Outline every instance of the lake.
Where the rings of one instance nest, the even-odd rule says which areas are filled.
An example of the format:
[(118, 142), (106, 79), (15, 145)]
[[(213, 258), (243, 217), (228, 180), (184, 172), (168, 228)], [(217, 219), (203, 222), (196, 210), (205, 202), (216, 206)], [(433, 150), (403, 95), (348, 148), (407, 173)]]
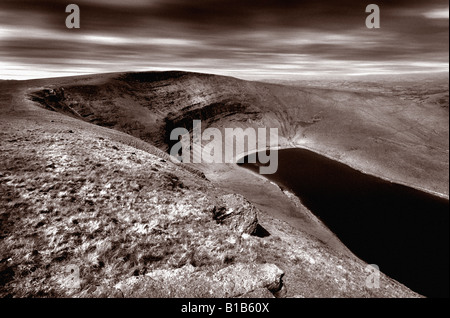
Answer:
[[(411, 289), (427, 297), (449, 297), (449, 201), (409, 187), (389, 182), (382, 179), (364, 174), (345, 165), (305, 149), (286, 149), (278, 151), (278, 170), (276, 174), (264, 176), (283, 188), (288, 189), (297, 195), (306, 207), (327, 225), (354, 254), (369, 264), (377, 264), (382, 272), (402, 283)], [(247, 156), (242, 166), (258, 173), (260, 164), (250, 164)]]

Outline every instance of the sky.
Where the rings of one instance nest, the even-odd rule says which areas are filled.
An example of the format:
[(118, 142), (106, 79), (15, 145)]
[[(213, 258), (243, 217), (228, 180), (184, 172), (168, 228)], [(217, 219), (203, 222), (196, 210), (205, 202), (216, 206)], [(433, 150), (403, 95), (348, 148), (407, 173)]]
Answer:
[[(396, 74), (448, 72), (449, 63), (449, 0), (339, 0), (304, 1), (300, 0), (60, 0), (0, 0), (0, 79), (24, 79), (125, 71), (180, 70), (219, 74), (245, 78), (269, 78), (286, 79), (310, 76), (356, 76), (378, 74)], [(381, 26), (378, 30), (366, 28), (366, 6), (372, 3), (379, 5)], [(80, 7), (80, 29), (66, 28), (66, 6), (73, 3)]]

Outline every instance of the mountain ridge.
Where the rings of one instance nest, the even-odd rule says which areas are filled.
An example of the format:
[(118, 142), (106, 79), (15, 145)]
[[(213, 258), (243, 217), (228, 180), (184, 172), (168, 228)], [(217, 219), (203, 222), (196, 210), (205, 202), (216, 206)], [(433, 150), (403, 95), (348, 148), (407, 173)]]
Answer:
[[(309, 127), (321, 126), (327, 116), (324, 97), (315, 90), (291, 90), (282, 86), (207, 75), (179, 73), (175, 81), (173, 73), (157, 74), (157, 80), (142, 82), (122, 78), (130, 75), (117, 73), (73, 78), (37, 80), (2, 83), (1, 111), (2, 187), (1, 211), (2, 221), (1, 259), (2, 297), (67, 297), (171, 297), (191, 295), (223, 297), (218, 290), (222, 288), (228, 297), (251, 295), (283, 297), (420, 297), (404, 286), (380, 273), (381, 290), (366, 287), (367, 264), (357, 258), (309, 211), (274, 185), (233, 165), (197, 165), (192, 167), (171, 162), (167, 155), (166, 119), (171, 111), (175, 119), (184, 117), (178, 111), (194, 111), (193, 116), (206, 106), (202, 119), (211, 127), (257, 127), (261, 125), (280, 127), (283, 145), (299, 145), (298, 140), (322, 135)], [(80, 266), (80, 289), (72, 289), (66, 285), (64, 269), (68, 265)], [(244, 232), (238, 227), (242, 222), (256, 223), (265, 230)], [(219, 222), (214, 217), (223, 209), (234, 211), (229, 222)], [(349, 95), (336, 93), (334, 107), (342, 107), (337, 101), (348, 100)], [(197, 290), (189, 276), (200, 278), (205, 289)], [(256, 193), (246, 186), (255, 182), (261, 185)], [(309, 107), (296, 109), (296, 100)], [(174, 293), (174, 286), (181, 287), (180, 294)], [(237, 275), (237, 270), (249, 274), (244, 277)], [(228, 102), (232, 107), (219, 109)]]
[[(212, 127), (270, 127), (279, 129), (281, 147), (303, 147), (334, 159), (363, 172), (392, 181), (414, 187), (448, 198), (448, 179), (442, 174), (427, 175), (429, 171), (448, 169), (448, 130), (444, 129), (449, 109), (430, 109), (398, 98), (373, 92), (343, 92), (318, 88), (292, 88), (277, 84), (252, 82), (221, 76), (181, 72), (138, 73), (112, 74), (112, 80), (106, 82), (102, 87), (104, 104), (117, 96), (115, 116), (121, 117), (136, 113), (148, 118), (127, 118), (124, 123), (100, 117), (99, 122), (134, 135), (165, 150), (169, 147), (168, 134), (177, 125), (190, 127), (189, 122), (203, 117), (211, 121)], [(104, 107), (95, 98), (91, 100), (88, 92), (82, 92), (83, 88), (76, 85), (74, 103), (90, 103), (88, 114), (101, 113), (111, 105)], [(129, 84), (134, 83), (132, 91), (122, 102), (123, 93), (115, 87)], [(233, 115), (231, 120), (211, 119), (213, 113), (220, 116), (221, 112)], [(425, 154), (418, 158), (416, 148), (425, 146), (432, 155)], [(159, 129), (149, 130), (146, 120), (152, 125), (157, 125)], [(396, 157), (398, 152), (411, 156), (405, 159)], [(430, 129), (431, 124), (440, 128), (439, 134)], [(390, 160), (376, 158), (381, 153), (385, 156), (391, 156)], [(129, 113), (130, 99), (134, 109)], [(136, 123), (135, 127), (129, 127), (132, 120)], [(405, 166), (412, 172), (405, 173)], [(430, 119), (423, 118), (425, 112)], [(428, 137), (431, 132), (435, 140)], [(117, 93), (112, 99), (109, 94)], [(415, 171), (422, 166), (421, 172)], [(383, 112), (390, 114), (384, 117)]]

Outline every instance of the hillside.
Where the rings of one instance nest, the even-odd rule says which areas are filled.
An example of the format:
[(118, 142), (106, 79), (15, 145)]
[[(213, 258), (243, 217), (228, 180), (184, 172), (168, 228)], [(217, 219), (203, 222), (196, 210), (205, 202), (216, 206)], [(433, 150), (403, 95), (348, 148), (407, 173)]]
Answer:
[(56, 109), (89, 122), (116, 129), (135, 136), (164, 150), (169, 146), (169, 134), (173, 127), (183, 127), (192, 128), (192, 119), (202, 119), (209, 127), (262, 127), (279, 128), (280, 148), (301, 146), (310, 149), (370, 174), (448, 197), (448, 174), (441, 172), (448, 171), (448, 104), (448, 80), (438, 92), (432, 90), (408, 89), (410, 82), (395, 85), (393, 89), (368, 89), (377, 85), (365, 83), (357, 90), (354, 84), (343, 89), (330, 89), (300, 86), (288, 86), (266, 83), (252, 82), (226, 77), (202, 74), (177, 72), (160, 73), (140, 73), (114, 74), (63, 80), (44, 86), (55, 90), (52, 96), (42, 90), (32, 92), (32, 98), (49, 108)]
[[(374, 93), (291, 87), (275, 84), (251, 82), (211, 75), (178, 72), (109, 74), (29, 81), (6, 81), (0, 83), (1, 167), (0, 296), (25, 297), (71, 296), (80, 297), (419, 297), (416, 293), (382, 274), (379, 290), (366, 287), (366, 264), (347, 250), (337, 238), (294, 197), (283, 192), (273, 184), (234, 165), (187, 165), (173, 163), (165, 153), (169, 147), (168, 134), (173, 127), (189, 126), (193, 119), (202, 119), (209, 127), (279, 127), (281, 147), (303, 146), (339, 160), (365, 172), (448, 196), (448, 109), (403, 101), (395, 96)], [(80, 268), (81, 287), (73, 290), (67, 284), (67, 265)]]

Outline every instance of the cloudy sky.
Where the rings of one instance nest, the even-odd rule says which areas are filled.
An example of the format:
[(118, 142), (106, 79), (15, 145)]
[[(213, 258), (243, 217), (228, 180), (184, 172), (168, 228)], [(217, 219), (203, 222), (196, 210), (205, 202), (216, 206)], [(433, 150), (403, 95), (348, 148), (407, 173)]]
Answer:
[[(105, 72), (147, 70), (186, 70), (229, 75), (246, 78), (285, 78), (313, 75), (346, 75), (424, 73), (448, 71), (449, 51), (449, 0), (339, 0), (303, 1), (299, 0), (76, 0), (0, 0), (0, 78), (21, 79)], [(371, 3), (379, 4), (381, 12), (381, 29), (367, 29), (365, 22), (367, 15), (364, 8)], [(67, 29), (65, 23), (67, 15), (64, 8), (71, 3), (77, 4), (81, 11), (81, 29)]]

